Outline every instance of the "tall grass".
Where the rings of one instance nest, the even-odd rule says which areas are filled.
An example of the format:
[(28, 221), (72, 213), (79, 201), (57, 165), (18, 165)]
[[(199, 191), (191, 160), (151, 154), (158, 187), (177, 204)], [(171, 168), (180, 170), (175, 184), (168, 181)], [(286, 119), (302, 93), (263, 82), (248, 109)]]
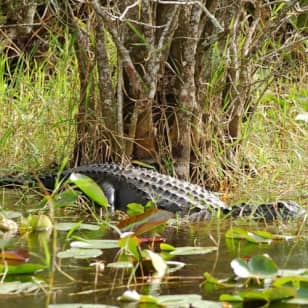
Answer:
[(2, 172), (15, 171), (25, 172), (41, 169), (53, 163), (58, 162), (71, 153), (74, 134), (74, 124), (73, 120), (79, 93), (78, 89), (79, 83), (72, 39), (66, 38), (64, 45), (60, 44), (55, 36), (51, 36), (49, 47), (44, 56), (45, 61), (20, 57), (13, 70), (11, 64), (5, 54), (0, 54), (0, 167)]
[[(74, 117), (79, 96), (79, 84), (76, 59), (73, 48), (73, 39), (66, 34), (65, 39), (60, 44), (56, 36), (52, 36), (43, 60), (21, 58), (12, 72), (8, 71), (9, 61), (4, 54), (0, 54), (0, 174), (35, 171), (47, 168), (53, 163), (60, 163), (66, 157), (71, 155), (75, 138), (75, 128)], [(298, 88), (278, 80), (273, 87), (266, 93), (256, 111), (252, 121), (245, 123), (244, 132), (245, 136), (242, 146), (243, 159), (250, 168), (256, 171), (253, 176), (249, 173), (243, 175), (228, 197), (233, 200), (249, 200), (256, 202), (276, 199), (296, 199), (303, 203), (307, 203), (308, 140), (307, 123), (295, 121), (296, 115), (308, 110), (308, 88), (303, 85)], [(9, 72), (10, 78), (5, 77)]]
[(308, 169), (308, 123), (294, 120), (298, 114), (308, 111), (308, 88), (300, 88), (290, 85), (282, 87), (283, 83), (278, 83), (265, 94), (254, 116), (253, 121), (246, 123), (246, 137), (244, 141), (242, 150), (243, 158), (255, 173), (241, 178), (239, 190), (234, 190), (233, 200), (250, 200), (254, 202), (258, 202), (280, 199), (291, 199), (299, 201), (300, 203), (308, 205), (308, 183), (307, 179)]

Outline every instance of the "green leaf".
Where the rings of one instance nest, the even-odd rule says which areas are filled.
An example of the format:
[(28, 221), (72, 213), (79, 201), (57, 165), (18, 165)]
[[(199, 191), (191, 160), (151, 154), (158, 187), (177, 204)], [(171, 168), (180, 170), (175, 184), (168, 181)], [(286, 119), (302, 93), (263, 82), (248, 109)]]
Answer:
[(156, 274), (158, 277), (162, 277), (166, 274), (168, 267), (165, 260), (158, 254), (150, 250), (146, 250), (152, 262), (152, 264), (155, 270), (156, 270)]
[(123, 248), (126, 254), (127, 253), (128, 253), (132, 255), (138, 260), (142, 259), (141, 258), (139, 251), (139, 249), (140, 239), (139, 239), (135, 236), (128, 236), (120, 239), (118, 242), (119, 247)]
[(170, 254), (170, 255), (174, 256), (179, 255), (192, 255), (207, 254), (212, 252), (217, 251), (217, 247), (198, 247), (190, 246), (186, 246), (184, 247), (176, 247), (175, 250), (171, 251)]
[(138, 203), (129, 203), (127, 206), (127, 213), (129, 216), (133, 216), (141, 214), (143, 214), (145, 209), (144, 206)]
[(207, 272), (206, 271), (203, 275), (205, 280), (203, 281), (201, 285), (205, 291), (210, 292), (223, 288), (228, 288), (233, 287), (233, 288), (237, 286), (235, 283), (226, 283), (225, 281), (219, 280)]
[(237, 276), (243, 278), (264, 278), (276, 276), (278, 273), (278, 267), (268, 256), (264, 255), (258, 255), (253, 257), (247, 262), (246, 260), (239, 258), (232, 260), (231, 265), (232, 269)]
[(221, 294), (219, 298), (220, 301), (233, 302), (242, 302), (243, 300), (243, 298), (239, 295), (233, 295), (225, 294)]
[(78, 259), (95, 258), (101, 255), (102, 255), (103, 252), (101, 250), (97, 249), (88, 249), (74, 248), (70, 248), (70, 249), (60, 252), (57, 253), (57, 257), (62, 259), (65, 258), (74, 258)]
[(160, 246), (160, 250), (163, 251), (173, 251), (177, 248), (172, 245), (164, 243), (161, 243)]
[(76, 173), (72, 173), (70, 176), (68, 181), (73, 183), (82, 191), (93, 201), (98, 204), (106, 208), (108, 207), (108, 201), (103, 191), (100, 187), (94, 180), (89, 177), (82, 174)]
[(235, 239), (239, 239), (237, 240), (243, 239), (249, 241), (247, 242), (256, 243), (267, 243), (267, 244), (271, 243), (272, 237), (273, 237), (271, 233), (263, 231), (259, 231), (249, 232), (241, 228), (232, 228), (228, 229), (225, 235), (226, 238)]
[(45, 269), (46, 267), (42, 265), (33, 263), (23, 263), (25, 264), (15, 265), (7, 265), (9, 266), (0, 265), (0, 273), (15, 274), (32, 274), (37, 271)]
[(62, 207), (66, 207), (75, 204), (81, 194), (81, 192), (75, 190), (71, 190), (67, 189), (57, 194), (56, 195), (54, 198), (54, 202), (56, 207), (60, 208)]
[[(237, 294), (233, 295), (226, 294), (222, 294), (219, 298), (220, 301), (235, 302), (242, 302), (249, 303), (250, 307), (259, 307), (262, 300), (266, 304), (275, 301), (279, 301), (291, 298), (296, 296), (296, 290), (293, 288), (271, 288), (263, 290), (251, 290), (238, 292)], [(257, 305), (258, 302), (258, 306)]]

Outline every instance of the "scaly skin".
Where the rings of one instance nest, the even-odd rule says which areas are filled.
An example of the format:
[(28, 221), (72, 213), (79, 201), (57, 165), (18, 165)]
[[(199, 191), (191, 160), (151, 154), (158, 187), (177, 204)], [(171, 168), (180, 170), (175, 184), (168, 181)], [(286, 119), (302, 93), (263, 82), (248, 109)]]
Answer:
[[(164, 175), (152, 170), (148, 169), (130, 166), (126, 167), (114, 164), (98, 164), (96, 165), (88, 165), (65, 170), (61, 174), (60, 178), (67, 179), (71, 173), (79, 173), (90, 177), (102, 187), (110, 204), (114, 209), (125, 210), (128, 203), (134, 202), (144, 204), (148, 201), (152, 200), (156, 203), (158, 207), (174, 213), (179, 213), (183, 215), (190, 214), (193, 220), (203, 220), (211, 217), (213, 212), (220, 210), (224, 213), (235, 217), (252, 215), (250, 216), (260, 218), (261, 215), (267, 220), (271, 220), (281, 216), (284, 219), (302, 216), (306, 213), (300, 206), (293, 202), (281, 202), (265, 204), (255, 207), (246, 204), (238, 206), (230, 207), (218, 198), (216, 194), (205, 189), (200, 186), (176, 179), (170, 176)], [(25, 184), (29, 185), (35, 185), (36, 181), (32, 178), (9, 178), (0, 178), (0, 185), (8, 185), (13, 186)], [(52, 190), (55, 184), (56, 173), (51, 175), (41, 176), (38, 178), (46, 188)]]

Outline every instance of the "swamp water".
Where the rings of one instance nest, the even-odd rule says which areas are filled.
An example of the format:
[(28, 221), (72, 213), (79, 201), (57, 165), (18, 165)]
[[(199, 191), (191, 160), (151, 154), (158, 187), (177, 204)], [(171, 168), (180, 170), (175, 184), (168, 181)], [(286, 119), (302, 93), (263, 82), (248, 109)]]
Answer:
[[(184, 262), (185, 266), (181, 269), (164, 277), (157, 285), (148, 277), (143, 278), (139, 276), (132, 280), (128, 286), (129, 276), (128, 272), (121, 269), (117, 270), (105, 267), (109, 263), (115, 261), (118, 255), (119, 249), (103, 249), (103, 254), (96, 258), (79, 259), (73, 258), (60, 259), (54, 255), (53, 251), (59, 252), (68, 249), (72, 240), (67, 238), (68, 231), (57, 231), (54, 238), (51, 233), (35, 232), (14, 236), (4, 250), (26, 249), (30, 252), (30, 263), (42, 263), (46, 256), (46, 250), (43, 243), (48, 243), (51, 260), (57, 265), (51, 270), (46, 269), (31, 275), (6, 275), (5, 281), (22, 281), (41, 280), (46, 283), (41, 290), (28, 294), (0, 294), (0, 308), (10, 308), (47, 307), (51, 304), (75, 303), (109, 305), (121, 307), (139, 307), (137, 303), (121, 303), (116, 299), (127, 290), (136, 290), (139, 294), (164, 295), (198, 294), (205, 300), (215, 301), (220, 305), (219, 298), (220, 294), (233, 294), (240, 289), (236, 287), (226, 287), (210, 292), (205, 290), (201, 285), (204, 280), (203, 274), (207, 272), (220, 280), (234, 275), (230, 263), (234, 258), (243, 257), (248, 259), (253, 256), (266, 254), (271, 257), (280, 269), (299, 269), (308, 268), (308, 252), (307, 227), (301, 228), (301, 222), (281, 223), (272, 225), (254, 222), (248, 223), (242, 220), (234, 221), (223, 219), (200, 224), (176, 223), (167, 227), (159, 235), (165, 238), (167, 243), (176, 247), (191, 246), (216, 246), (217, 250), (207, 254), (187, 255), (175, 256), (172, 260)], [(293, 235), (300, 231), (301, 235), (291, 239), (274, 240), (269, 244), (260, 244), (250, 243), (245, 240), (226, 239), (225, 234), (230, 227), (239, 227), (246, 231), (257, 230), (265, 230), (279, 235), (289, 234)], [(1, 210), (9, 210), (20, 211), (24, 214), (30, 209), (34, 208), (38, 200), (29, 198), (21, 198), (19, 193), (2, 191)], [(82, 230), (74, 232), (74, 236), (89, 239), (118, 239), (116, 233), (103, 227), (99, 230), (93, 231)], [(81, 217), (64, 216), (62, 209), (61, 217), (56, 215), (56, 222), (80, 221)], [(300, 307), (296, 304), (278, 303), (272, 303), (269, 307)], [(104, 270), (98, 271), (93, 263), (99, 261), (105, 265)], [(233, 307), (257, 307), (256, 303), (252, 305), (235, 303)], [(6, 238), (5, 234), (0, 235), (0, 241)], [(157, 307), (146, 303), (143, 307)], [(210, 304), (203, 307), (214, 307)]]

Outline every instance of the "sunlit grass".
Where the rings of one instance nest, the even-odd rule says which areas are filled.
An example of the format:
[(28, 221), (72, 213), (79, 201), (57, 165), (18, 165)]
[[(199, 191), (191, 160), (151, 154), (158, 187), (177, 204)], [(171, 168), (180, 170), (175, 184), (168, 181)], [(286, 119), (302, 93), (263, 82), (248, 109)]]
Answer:
[(66, 40), (66, 45), (62, 47), (61, 52), (55, 52), (59, 45), (54, 37), (50, 42), (50, 47), (43, 62), (36, 61), (35, 59), (22, 61), (16, 64), (14, 71), (9, 71), (10, 77), (8, 82), (4, 75), (8, 73), (8, 61), (3, 54), (0, 59), (0, 165), (2, 170), (27, 171), (40, 169), (53, 163), (58, 162), (71, 153), (74, 134), (74, 123), (73, 118), (79, 94), (78, 89), (77, 66), (74, 61), (74, 54), (71, 40)]
[(250, 200), (255, 203), (277, 199), (290, 199), (299, 201), (302, 204), (308, 205), (308, 183), (307, 179), (308, 169), (308, 124), (302, 121), (296, 121), (295, 119), (298, 114), (308, 110), (308, 89), (303, 88), (299, 89), (295, 88), (290, 88), (287, 93), (280, 92), (280, 89), (273, 89), (265, 95), (255, 114), (252, 122), (247, 124), (246, 138), (243, 145), (243, 158), (248, 164), (251, 169), (255, 170), (254, 176), (247, 175), (241, 178), (238, 189), (234, 191), (233, 199), (238, 200)]

